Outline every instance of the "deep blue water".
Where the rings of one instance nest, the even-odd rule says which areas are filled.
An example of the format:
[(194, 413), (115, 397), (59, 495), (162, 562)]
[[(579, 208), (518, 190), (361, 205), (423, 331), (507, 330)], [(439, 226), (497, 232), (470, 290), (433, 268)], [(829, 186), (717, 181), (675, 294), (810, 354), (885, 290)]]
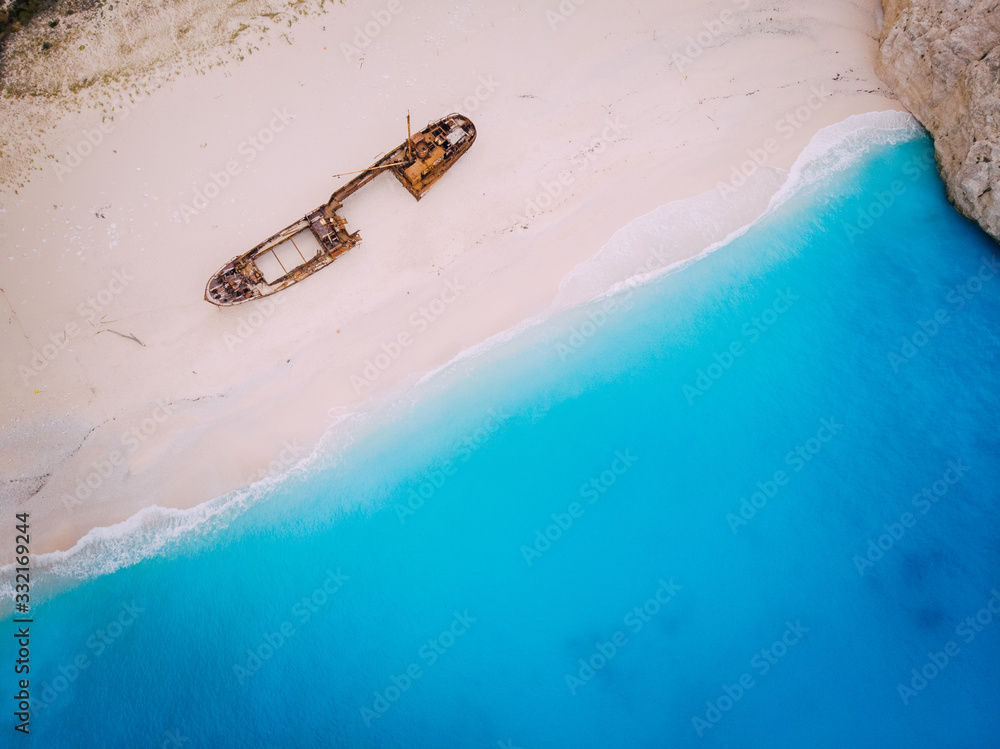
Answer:
[[(872, 151), (855, 166), (816, 182), (740, 238), (696, 263), (611, 301), (569, 311), (437, 377), (415, 401), (383, 414), (335, 459), (289, 477), (240, 514), (192, 533), (146, 561), (71, 586), (34, 609), (31, 678), (35, 709), (28, 741), (13, 733), (9, 698), (3, 745), (41, 747), (852, 747), (973, 747), (1000, 740), (1000, 520), (1000, 396), (1000, 270), (996, 245), (949, 206), (934, 169), (920, 170), (932, 147), (922, 139)], [(3, 638), (2, 664), (14, 662), (10, 638)]]

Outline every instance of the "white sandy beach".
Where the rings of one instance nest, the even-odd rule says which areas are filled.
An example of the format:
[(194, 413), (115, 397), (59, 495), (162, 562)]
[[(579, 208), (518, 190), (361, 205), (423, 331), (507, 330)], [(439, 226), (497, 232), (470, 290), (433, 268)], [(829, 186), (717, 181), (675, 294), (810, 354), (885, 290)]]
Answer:
[[(881, 19), (879, 0), (763, 3), (756, 0), (584, 2), (394, 2), (340, 4), (298, 21), (247, 57), (197, 73), (185, 69), (109, 122), (91, 108), (61, 118), (44, 136), (46, 147), (25, 185), (0, 193), (0, 286), (3, 290), (0, 509), (31, 512), (34, 553), (68, 548), (92, 528), (117, 523), (152, 505), (186, 509), (306, 456), (339, 413), (366, 408), (478, 343), (549, 307), (571, 269), (598, 252), (619, 228), (661, 205), (703, 193), (755, 163), (787, 169), (818, 130), (856, 113), (902, 109), (873, 72)], [(348, 200), (342, 213), (365, 240), (328, 269), (267, 301), (222, 310), (203, 301), (205, 282), (221, 265), (322, 203), (344, 180), (331, 175), (363, 167), (404, 140), (407, 110), (418, 128), (457, 109), (479, 128), (476, 145), (418, 204), (387, 174)], [(769, 197), (761, 193), (717, 219), (709, 234), (715, 241), (756, 217)], [(666, 263), (697, 254), (707, 243), (700, 237), (663, 247)], [(17, 99), (0, 99), (5, 130), (16, 118)], [(18, 147), (15, 133), (4, 136), (3, 153)], [(65, 148), (89, 152), (77, 161)], [(403, 332), (409, 345), (393, 346)]]

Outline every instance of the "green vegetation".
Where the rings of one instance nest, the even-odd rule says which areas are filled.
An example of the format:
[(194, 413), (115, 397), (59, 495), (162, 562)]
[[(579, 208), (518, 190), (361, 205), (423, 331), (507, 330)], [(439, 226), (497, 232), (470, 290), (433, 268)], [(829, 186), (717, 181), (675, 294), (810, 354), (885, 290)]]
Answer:
[(10, 34), (18, 30), (27, 23), (40, 11), (53, 5), (52, 0), (16, 0), (5, 10), (0, 12), (0, 42)]
[(97, 82), (97, 77), (89, 79), (85, 78), (81, 81), (75, 82), (68, 85), (68, 90), (75, 94), (76, 94), (81, 90), (91, 87)]

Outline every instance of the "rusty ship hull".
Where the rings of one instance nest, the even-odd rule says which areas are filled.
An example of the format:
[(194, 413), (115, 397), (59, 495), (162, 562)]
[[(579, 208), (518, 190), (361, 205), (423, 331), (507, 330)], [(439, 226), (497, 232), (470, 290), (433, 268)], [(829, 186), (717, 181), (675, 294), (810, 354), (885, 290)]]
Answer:
[(461, 114), (451, 114), (429, 125), (423, 130), (411, 136), (397, 148), (385, 155), (332, 194), (330, 200), (222, 267), (207, 283), (205, 300), (217, 306), (232, 306), (275, 294), (312, 275), (361, 242), (360, 232), (347, 232), (346, 220), (337, 214), (345, 199), (385, 171), (390, 171), (417, 201), (471, 147), (476, 137), (475, 125)]

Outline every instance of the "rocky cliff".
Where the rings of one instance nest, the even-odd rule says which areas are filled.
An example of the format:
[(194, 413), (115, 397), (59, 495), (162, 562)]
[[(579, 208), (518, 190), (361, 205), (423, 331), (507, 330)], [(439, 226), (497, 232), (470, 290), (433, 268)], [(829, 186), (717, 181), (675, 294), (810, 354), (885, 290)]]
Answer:
[(902, 102), (933, 135), (938, 165), (947, 185), (949, 198), (963, 214), (975, 220), (1000, 242), (1000, 0), (883, 0), (885, 14), (877, 71), (880, 77), (895, 90)]

